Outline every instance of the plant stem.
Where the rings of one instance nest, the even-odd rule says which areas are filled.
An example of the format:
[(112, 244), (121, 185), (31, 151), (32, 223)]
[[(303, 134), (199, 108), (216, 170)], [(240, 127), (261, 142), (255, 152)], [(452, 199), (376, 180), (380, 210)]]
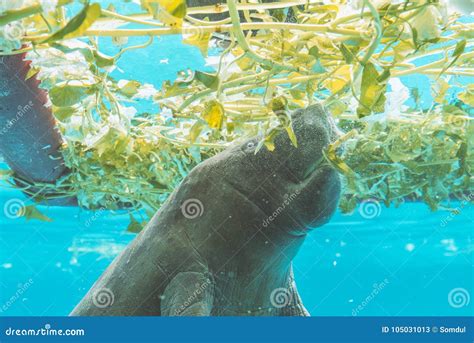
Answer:
[[(437, 61), (430, 63), (414, 68), (406, 70), (398, 71), (400, 70), (395, 70), (392, 72), (392, 76), (396, 77), (408, 75), (416, 73), (421, 73), (427, 70), (432, 70), (430, 69), (437, 68), (445, 66), (444, 65), (447, 61), (448, 60), (444, 58)], [(460, 56), (455, 64), (474, 58), (474, 51), (471, 51)]]
[[(309, 24), (285, 23), (277, 22), (273, 23), (267, 22), (253, 22), (251, 23), (244, 23), (240, 24), (240, 28), (245, 31), (252, 30), (294, 30), (324, 33), (332, 33), (346, 36), (346, 37), (359, 37), (363, 32), (351, 29), (333, 28), (329, 25)], [(84, 34), (77, 38), (90, 36), (105, 37), (122, 37), (145, 36), (156, 36), (181, 34), (184, 29), (176, 27), (162, 27), (154, 29), (89, 29)], [(223, 25), (193, 26), (193, 29), (203, 34), (207, 33), (234, 32), (234, 28), (233, 24), (227, 24)], [(24, 37), (24, 41), (29, 41), (34, 42), (46, 39), (48, 35), (30, 35)]]

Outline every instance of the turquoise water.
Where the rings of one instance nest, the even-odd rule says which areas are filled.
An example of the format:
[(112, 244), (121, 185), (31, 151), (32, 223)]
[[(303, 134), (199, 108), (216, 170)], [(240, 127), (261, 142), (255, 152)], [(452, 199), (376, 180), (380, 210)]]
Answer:
[[(368, 205), (361, 207), (350, 216), (336, 214), (330, 223), (312, 232), (308, 237), (294, 264), (296, 281), (304, 302), (312, 315), (359, 315), (364, 316), (385, 315), (473, 315), (472, 301), (467, 304), (462, 295), (473, 296), (473, 238), (474, 206), (459, 205), (460, 213), (452, 218), (447, 211), (432, 213), (423, 204), (408, 203), (397, 209), (373, 206), (373, 213)], [(86, 211), (75, 208), (40, 208), (55, 221), (50, 223), (7, 218), (2, 213), (0, 236), (0, 315), (67, 315), (117, 254), (133, 239), (135, 235), (124, 232), (128, 222), (128, 215)], [(12, 207), (12, 199), (24, 199), (18, 191), (9, 190), (0, 192), (0, 208)], [(463, 289), (456, 299), (449, 301), (448, 294), (457, 289)]]
[[(473, 237), (474, 206), (458, 203), (450, 204), (459, 207), (459, 215), (453, 216), (447, 211), (432, 212), (423, 204), (407, 203), (396, 209), (389, 209), (371, 202), (359, 208), (350, 216), (336, 214), (330, 223), (310, 234), (294, 263), (295, 274), (299, 291), (308, 310), (315, 316), (332, 315), (352, 316), (397, 315), (473, 315), (474, 290)], [(129, 218), (126, 213), (92, 212), (74, 208), (40, 208), (55, 221), (49, 223), (11, 218), (5, 215), (14, 203), (26, 200), (19, 191), (0, 189), (0, 315), (67, 315), (114, 258), (135, 236), (125, 232)], [(151, 83), (158, 89), (164, 80), (176, 78), (177, 71), (187, 69), (205, 69), (205, 61), (197, 49), (184, 45), (174, 37), (164, 37), (155, 41), (147, 50), (136, 50), (123, 56), (113, 76), (118, 79), (134, 79), (144, 83)], [(426, 79), (419, 77), (402, 80), (408, 87), (420, 87), (423, 105), (428, 106), (431, 101)], [(114, 54), (119, 50), (107, 39), (101, 39), (100, 45), (105, 53)], [(140, 111), (157, 111), (148, 102), (139, 102), (133, 105)], [(133, 45), (145, 42), (146, 38), (132, 38), (128, 44)]]

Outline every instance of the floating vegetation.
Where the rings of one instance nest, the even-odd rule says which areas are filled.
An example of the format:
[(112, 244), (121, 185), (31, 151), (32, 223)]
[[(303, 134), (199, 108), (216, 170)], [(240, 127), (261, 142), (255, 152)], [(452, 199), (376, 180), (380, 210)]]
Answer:
[[(81, 11), (71, 18), (66, 18), (64, 9), (73, 1), (59, 0), (52, 6), (46, 1), (25, 1), (22, 8), (4, 8), (0, 17), (3, 55), (27, 52), (41, 85), (48, 90), (52, 109), (65, 140), (63, 155), (70, 173), (53, 185), (40, 185), (76, 197), (83, 207), (155, 211), (179, 182), (196, 164), (218, 152), (237, 139), (260, 134), (265, 148), (272, 150), (274, 133), (283, 129), (293, 138), (289, 112), (321, 101), (335, 118), (343, 134), (325, 153), (328, 162), (342, 173), (346, 186), (340, 207), (349, 213), (360, 200), (371, 198), (397, 205), (407, 199), (422, 200), (435, 210), (448, 199), (458, 197), (473, 189), (473, 119), (474, 87), (465, 85), (474, 77), (473, 23), (461, 19), (462, 14), (442, 1), (389, 1), (385, 0), (337, 1), (294, 0), (239, 3), (235, 0), (212, 6), (187, 7), (185, 1), (141, 0), (141, 11), (120, 14), (114, 7), (101, 8), (100, 4), (85, 2)], [(183, 43), (197, 47), (216, 71), (184, 70), (175, 79), (164, 83), (161, 89), (133, 80), (117, 80), (110, 76), (124, 54), (133, 54), (136, 49), (146, 49), (156, 36), (182, 34)], [(406, 84), (405, 76), (424, 75), (432, 90), (433, 103), (424, 108), (417, 88)], [(113, 37), (114, 44), (122, 47), (118, 54), (110, 57), (102, 52), (98, 37)], [(154, 113), (138, 113), (133, 104), (139, 100), (153, 101)], [(131, 46), (126, 39), (133, 36), (148, 36), (146, 44)], [(210, 44), (221, 46), (209, 56)]]

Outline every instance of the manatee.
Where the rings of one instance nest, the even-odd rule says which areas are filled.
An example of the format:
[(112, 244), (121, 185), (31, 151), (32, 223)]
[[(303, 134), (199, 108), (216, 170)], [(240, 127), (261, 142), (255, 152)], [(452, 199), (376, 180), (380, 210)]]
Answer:
[(292, 124), (298, 143), (295, 148), (285, 130), (276, 135), (274, 152), (258, 147), (261, 137), (252, 138), (235, 145), (196, 166), (170, 196), (144, 229), (112, 263), (71, 313), (76, 316), (114, 315), (199, 316), (309, 316), (297, 291), (292, 270), (292, 261), (310, 230), (327, 223), (337, 206), (341, 186), (338, 174), (323, 161), (322, 149), (337, 138), (337, 130), (332, 120), (321, 105), (314, 105), (291, 113)]

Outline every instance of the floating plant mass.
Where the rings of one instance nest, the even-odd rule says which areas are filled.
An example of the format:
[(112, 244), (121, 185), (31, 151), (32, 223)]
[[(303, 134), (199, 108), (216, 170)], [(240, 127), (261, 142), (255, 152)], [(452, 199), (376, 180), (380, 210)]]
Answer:
[[(129, 209), (131, 213), (153, 213), (194, 166), (238, 140), (257, 135), (261, 137), (257, 149), (274, 150), (273, 140), (281, 130), (286, 132), (294, 145), (298, 143), (292, 127), (291, 112), (321, 102), (331, 113), (341, 132), (341, 137), (324, 151), (325, 161), (341, 173), (345, 186), (339, 207), (345, 212), (351, 212), (359, 201), (372, 198), (395, 206), (408, 199), (425, 201), (434, 211), (452, 198), (460, 198), (473, 189), (474, 89), (470, 81), (474, 75), (473, 24), (461, 16), (467, 8), (450, 6), (444, 1), (322, 1), (309, 0), (250, 2), (227, 1), (215, 6), (206, 1), (140, 1), (138, 6), (111, 6), (103, 9), (99, 3), (84, 2), (74, 16), (66, 17), (73, 0), (5, 2), (0, 9), (1, 53), (5, 59), (24, 52), (33, 65), (25, 78), (36, 77), (49, 95), (49, 104), (64, 141), (61, 151), (68, 172), (53, 182), (35, 182), (36, 197), (74, 197), (81, 206), (88, 208)], [(110, 75), (120, 65), (122, 56), (148, 47), (158, 36), (181, 34), (184, 43), (197, 48), (214, 67), (214, 71), (184, 70), (158, 88), (134, 80), (118, 80)], [(432, 103), (424, 104), (416, 87), (402, 81), (408, 75), (424, 75), (430, 84)], [(102, 51), (99, 37), (110, 37), (121, 50), (110, 57)], [(154, 112), (139, 113), (133, 104), (139, 100), (153, 103)], [(130, 45), (127, 37), (149, 37), (144, 44)], [(135, 229), (139, 222), (131, 215), (131, 229)], [(7, 179), (18, 186), (13, 173)]]

